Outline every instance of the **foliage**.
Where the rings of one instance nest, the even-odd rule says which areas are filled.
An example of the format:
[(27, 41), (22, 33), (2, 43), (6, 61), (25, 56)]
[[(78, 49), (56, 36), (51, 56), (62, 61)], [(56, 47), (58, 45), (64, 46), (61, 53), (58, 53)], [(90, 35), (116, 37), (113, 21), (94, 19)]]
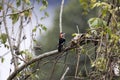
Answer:
[(45, 10), (47, 8), (48, 4), (49, 3), (45, 0), (42, 0), (42, 4), (44, 4), (40, 7), (40, 11)]
[[(62, 16), (63, 20), (62, 22), (63, 26), (63, 32), (65, 32), (66, 44), (67, 45), (69, 45), (69, 43), (68, 43), (76, 34), (73, 33), (76, 33), (77, 31), (77, 30), (76, 26), (78, 25), (80, 32), (81, 33), (86, 32), (86, 28), (87, 30), (88, 28), (87, 20), (92, 17), (96, 17), (97, 12), (95, 11), (97, 10), (92, 10), (88, 12), (89, 15), (85, 14), (87, 15), (82, 14), (83, 11), (80, 4), (79, 5), (79, 1), (71, 1), (73, 0), (69, 1), (66, 5), (63, 10), (63, 18)], [(59, 20), (59, 9), (57, 8), (54, 20), (53, 28), (49, 31), (48, 31), (46, 36), (45, 37), (43, 36), (40, 42), (40, 43), (42, 46), (42, 50), (37, 52), (36, 50), (36, 53), (38, 55), (43, 52), (49, 51), (57, 48), (58, 41), (59, 35), (58, 37), (59, 33), (59, 26), (58, 28)], [(65, 66), (64, 68), (65, 64), (69, 64), (68, 65), (66, 65), (70, 67), (70, 71), (69, 71), (67, 76), (69, 77), (70, 76), (74, 76), (76, 63), (77, 59), (76, 56), (78, 55), (73, 53), (75, 53), (75, 50), (72, 50), (67, 52), (68, 53), (66, 62), (64, 64), (64, 57), (65, 59), (64, 55), (59, 61), (58, 59), (58, 63), (56, 63), (55, 69), (53, 74), (52, 79), (56, 79), (55, 80), (60, 78), (60, 77), (63, 72), (61, 72), (62, 70), (66, 68)], [(87, 67), (87, 71), (90, 67), (90, 63), (88, 57), (87, 58), (86, 54), (81, 54), (80, 61), (80, 66), (81, 64), (80, 68), (79, 68), (83, 75), (84, 74), (86, 73), (86, 69)], [(51, 74), (52, 71), (53, 70), (46, 70), (46, 68), (43, 64), (43, 67), (41, 68), (44, 72), (48, 72), (49, 73), (44, 73), (44, 74), (44, 75), (49, 74)], [(57, 60), (56, 58), (52, 57), (53, 58), (51, 61), (51, 58), (46, 59), (46, 61), (48, 61), (53, 62)], [(51, 79), (50, 78), (51, 75), (49, 76), (45, 76), (39, 78), (45, 80), (47, 79)], [(52, 64), (53, 64), (52, 66), (49, 62), (47, 66), (50, 66), (50, 68), (53, 68), (53, 66), (54, 64), (55, 63), (50, 63)], [(88, 51), (88, 53), (94, 54), (94, 47), (93, 50)], [(39, 72), (38, 75), (42, 75), (43, 74), (42, 72)], [(93, 46), (93, 44), (89, 44), (89, 46)], [(66, 77), (66, 80), (68, 79), (68, 80), (70, 79)], [(41, 64), (45, 62), (44, 61), (42, 62), (41, 63)], [(90, 47), (86, 48), (89, 49), (89, 48)], [(94, 13), (95, 15), (92, 14)], [(86, 63), (85, 61), (86, 59)], [(57, 72), (56, 70), (57, 68)], [(73, 34), (73, 37), (72, 35)], [(59, 63), (60, 62), (62, 63)]]
[[(68, 4), (69, 8), (64, 8), (63, 17), (63, 24), (64, 32), (66, 32), (66, 40), (68, 40), (68, 41), (72, 38), (70, 34), (73, 34), (73, 36), (77, 35), (73, 33), (75, 33), (76, 32), (75, 27), (77, 23), (80, 27), (80, 32), (82, 32), (87, 29), (84, 27), (87, 26), (88, 26), (83, 20), (88, 21), (89, 26), (89, 28), (86, 32), (86, 37), (93, 38), (97, 41), (98, 41), (98, 43), (94, 42), (90, 44), (85, 44), (85, 47), (83, 47), (81, 53), (86, 53), (84, 54), (88, 56), (88, 60), (90, 60), (90, 62), (87, 61), (87, 63), (92, 63), (89, 65), (84, 65), (88, 67), (87, 70), (82, 69), (84, 62), (81, 62), (85, 60), (83, 57), (83, 54), (81, 54), (82, 57), (80, 57), (80, 68), (82, 68), (77, 70), (81, 70), (77, 72), (81, 75), (76, 76), (78, 77), (81, 77), (89, 79), (108, 79), (110, 80), (115, 79), (118, 74), (115, 74), (114, 67), (110, 68), (116, 64), (119, 64), (119, 57), (120, 49), (119, 51), (120, 45), (119, 47), (120, 41), (120, 34), (119, 29), (120, 31), (119, 22), (120, 19), (119, 12), (120, 14), (119, 5), (120, 2), (117, 0), (106, 1), (104, 0), (78, 0), (80, 1), (80, 5), (78, 5), (74, 3), (76, 1), (73, 1), (71, 5), (69, 5)], [(57, 44), (57, 40), (55, 40), (59, 37), (55, 38), (56, 34), (60, 31), (56, 31), (58, 27), (55, 27), (58, 26), (58, 19), (55, 19), (55, 26), (52, 31), (48, 32), (49, 36), (46, 37), (49, 39), (52, 37), (52, 41), (50, 43), (48, 40), (46, 44), (49, 48), (47, 50), (53, 49), (54, 49), (54, 44)], [(97, 9), (98, 13), (97, 12), (98, 17), (94, 16), (93, 18), (89, 17), (89, 19), (84, 16), (88, 14), (90, 17), (90, 11), (93, 9)], [(69, 76), (73, 76), (74, 72), (75, 74), (75, 69), (74, 69), (70, 71), (66, 77)], [(75, 56), (75, 54), (70, 57), (70, 53), (72, 52), (68, 52), (69, 54), (69, 58), (66, 59), (68, 59), (76, 62), (77, 60), (71, 57)], [(79, 13), (81, 13), (82, 11), (84, 12), (77, 17), (76, 10), (78, 14)], [(70, 63), (74, 65), (75, 66), (73, 63), (68, 61), (68, 62), (65, 63)], [(72, 5), (72, 4), (76, 5), (75, 8)], [(50, 32), (52, 36), (53, 34), (54, 36), (55, 37), (50, 36)], [(74, 18), (72, 15), (70, 14), (74, 14)], [(90, 45), (92, 47), (86, 47)], [(96, 58), (94, 58), (90, 55), (92, 55)], [(55, 31), (55, 33), (51, 33), (54, 31)], [(82, 20), (79, 19), (79, 17), (81, 18)], [(70, 66), (71, 65), (68, 65), (72, 68), (74, 68)], [(73, 11), (69, 11), (69, 9), (71, 10)], [(84, 24), (86, 25), (82, 25), (82, 23)], [(85, 15), (82, 15), (83, 13)], [(65, 79), (67, 80), (69, 78)], [(81, 45), (80, 48), (81, 50)], [(74, 54), (74, 49), (73, 52)], [(74, 19), (75, 17), (75, 21)], [(50, 44), (50, 48), (49, 46)], [(90, 51), (91, 49), (91, 53)], [(83, 8), (80, 8), (81, 7)], [(85, 28), (82, 28), (83, 27)], [(98, 76), (99, 75), (101, 76)], [(109, 77), (110, 76), (112, 77)]]
[[(104, 2), (100, 1), (99, 1), (94, 4), (93, 4), (92, 8), (97, 8), (99, 9), (101, 13), (99, 15), (101, 16), (98, 18), (92, 18), (88, 20), (89, 25), (91, 30), (90, 34), (94, 35), (98, 38), (100, 38), (100, 40), (97, 47), (97, 52), (96, 50), (97, 55), (96, 59), (93, 64), (95, 66), (96, 70), (95, 69), (96, 73), (100, 73), (97, 70), (100, 70), (102, 74), (100, 74), (105, 76), (105, 79), (110, 79), (110, 80), (115, 78), (112, 76), (116, 76), (117, 74), (110, 72), (111, 71), (109, 70), (114, 71), (114, 69), (110, 67), (116, 64), (112, 64), (113, 62), (119, 64), (118, 62), (119, 60), (118, 61), (119, 56), (119, 52), (118, 48), (120, 47), (118, 44), (120, 39), (119, 34), (119, 29), (118, 25), (119, 21), (118, 19), (120, 16), (116, 13), (119, 13), (119, 11), (115, 9), (119, 6), (115, 4), (119, 4), (120, 3), (114, 0), (112, 0), (112, 1), (108, 3), (103, 1)], [(108, 76), (108, 75), (111, 76), (110, 78)], [(114, 4), (114, 6), (112, 5), (110, 4)], [(103, 77), (100, 79), (104, 79)], [(106, 72), (106, 74), (103, 73)], [(94, 77), (96, 77), (95, 75)], [(116, 16), (118, 17), (115, 17)], [(116, 56), (118, 57), (115, 57)]]
[[(41, 23), (37, 20), (39, 17), (39, 21), (42, 18), (42, 20), (48, 17), (49, 15), (46, 11), (45, 9), (48, 7), (48, 3), (47, 0), (33, 0), (35, 1), (27, 0), (1, 0), (0, 3), (0, 47), (1, 49), (6, 48), (6, 51), (2, 51), (2, 53), (0, 57), (1, 63), (5, 63), (4, 62), (6, 58), (4, 57), (8, 54), (11, 54), (12, 59), (11, 57), (10, 65), (14, 66), (12, 67), (14, 68), (10, 69), (10, 73), (14, 71), (20, 67), (20, 65), (25, 64), (29, 61), (33, 59), (33, 46), (31, 46), (36, 40), (36, 35), (35, 35), (38, 29), (39, 29), (41, 33), (42, 30), (46, 31), (47, 29), (45, 25)], [(38, 70), (32, 71), (33, 65), (32, 67), (30, 66), (34, 64), (32, 64), (26, 68), (15, 76), (14, 75), (14, 80), (16, 80), (20, 79), (20, 80), (29, 78), (30, 77), (32, 79), (38, 75), (34, 75), (35, 71), (36, 73), (37, 71)], [(37, 12), (44, 13), (44, 18), (39, 16), (35, 14)], [(40, 8), (40, 10), (36, 11), (36, 6)], [(32, 25), (33, 19), (35, 24), (33, 24)], [(27, 43), (27, 48), (26, 46), (26, 40), (29, 45)], [(28, 47), (29, 47), (31, 48), (28, 49)], [(38, 3), (37, 5), (35, 4)], [(41, 4), (43, 5), (38, 5)], [(30, 40), (30, 44), (29, 41), (29, 40)], [(44, 10), (43, 8), (44, 6)], [(31, 39), (27, 39), (29, 38)]]
[[(67, 51), (63, 54), (55, 55), (47, 57), (49, 58), (44, 58), (42, 57), (41, 61), (38, 61), (34, 64), (35, 60), (39, 60), (38, 57), (34, 59), (32, 54), (33, 52), (33, 48), (34, 47), (30, 46), (30, 50), (28, 49), (23, 48), (19, 45), (24, 41), (25, 41), (27, 37), (24, 32), (26, 25), (28, 25), (33, 18), (32, 13), (33, 15), (33, 13), (32, 9), (35, 7), (31, 7), (32, 5), (32, 1), (30, 0), (16, 0), (15, 3), (15, 7), (12, 3), (11, 0), (9, 1), (2, 0), (1, 2), (0, 0), (0, 10), (3, 14), (0, 14), (0, 19), (1, 17), (2, 21), (0, 21), (0, 45), (3, 45), (9, 49), (12, 56), (11, 62), (11, 66), (13, 63), (15, 69), (13, 73), (14, 73), (18, 74), (16, 76), (12, 75), (15, 80), (20, 79), (20, 80), (25, 79), (23, 80), (27, 79), (32, 80), (30, 79), (39, 80), (39, 79), (46, 80), (53, 80), (51, 79), (57, 80), (61, 78), (61, 77), (64, 73), (66, 68), (69, 67), (70, 69), (66, 75), (64, 76), (66, 80), (74, 79), (83, 79), (98, 80), (96, 79), (103, 80), (113, 80), (120, 79), (120, 72), (119, 68), (120, 60), (119, 62), (120, 54), (120, 14), (120, 4), (120, 0), (71, 0), (64, 9), (63, 16), (63, 30), (66, 34), (66, 44), (69, 48), (73, 47), (72, 51)], [(58, 17), (59, 11), (56, 10), (56, 13), (54, 21), (53, 29), (49, 32), (47, 33), (46, 38), (44, 36), (41, 42), (43, 46), (42, 51), (40, 47), (41, 52), (35, 53), (38, 55), (43, 52), (52, 50), (57, 48), (57, 43), (59, 32), (58, 22), (59, 18)], [(47, 29), (44, 25), (36, 21), (36, 24), (33, 28), (33, 25), (30, 32), (31, 44), (32, 46), (33, 42), (39, 45), (36, 39), (35, 40), (37, 30), (41, 31), (42, 30), (46, 31)], [(49, 16), (47, 12), (43, 10), (45, 10), (48, 6), (48, 4), (47, 0), (35, 0), (39, 3), (42, 2), (42, 6), (40, 6), (40, 11), (44, 11), (45, 17), (40, 18), (41, 20)], [(24, 64), (22, 71), (16, 71), (21, 69), (19, 60), (23, 62), (23, 63), (27, 65), (27, 68)], [(5, 53), (3, 56), (0, 56), (1, 62), (3, 63), (5, 58), (4, 57)], [(9, 30), (9, 26), (6, 24), (10, 21), (11, 26), (12, 24), (11, 30)], [(76, 30), (76, 26), (79, 26), (80, 32), (81, 33), (76, 33), (78, 29), (78, 27)], [(15, 28), (18, 28), (19, 32), (15, 34)], [(5, 30), (1, 31), (3, 26)], [(10, 79), (11, 76), (9, 76), (8, 80)], [(96, 15), (97, 13), (98, 17)], [(76, 40), (76, 42), (73, 41)]]
[[(66, 5), (63, 10), (63, 24), (62, 22), (63, 26), (63, 32), (67, 33), (66, 34), (66, 36), (65, 34), (67, 42), (71, 40), (72, 36), (71, 35), (76, 32), (77, 32), (77, 30), (76, 26), (78, 25), (79, 29), (81, 33), (85, 32), (88, 27), (87, 21), (89, 18), (94, 16), (94, 17), (96, 16), (91, 14), (95, 13), (95, 14), (97, 13), (93, 12), (94, 10), (89, 12), (89, 15), (83, 15), (82, 12), (82, 7), (81, 9), (80, 5), (78, 1), (71, 1), (67, 4)], [(56, 49), (58, 43), (59, 33), (59, 24), (58, 26), (59, 22), (59, 10), (57, 7), (54, 20), (53, 29), (52, 29), (49, 31), (48, 31), (46, 36), (43, 36), (42, 40), (40, 41), (41, 43), (42, 46), (43, 44), (43, 52), (46, 51), (47, 51), (51, 50)], [(51, 42), (48, 41), (51, 40)], [(77, 6), (74, 6), (75, 5)]]
[(1, 34), (0, 35), (0, 40), (1, 38), (0, 42), (4, 44), (7, 42), (7, 34), (3, 33)]

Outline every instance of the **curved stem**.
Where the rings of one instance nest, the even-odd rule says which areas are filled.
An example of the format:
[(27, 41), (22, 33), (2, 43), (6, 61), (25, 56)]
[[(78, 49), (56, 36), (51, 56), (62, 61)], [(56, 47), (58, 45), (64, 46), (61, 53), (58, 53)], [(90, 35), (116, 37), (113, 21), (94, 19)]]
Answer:
[(60, 33), (62, 32), (62, 14), (63, 10), (64, 0), (62, 0), (61, 5), (60, 12), (59, 21)]

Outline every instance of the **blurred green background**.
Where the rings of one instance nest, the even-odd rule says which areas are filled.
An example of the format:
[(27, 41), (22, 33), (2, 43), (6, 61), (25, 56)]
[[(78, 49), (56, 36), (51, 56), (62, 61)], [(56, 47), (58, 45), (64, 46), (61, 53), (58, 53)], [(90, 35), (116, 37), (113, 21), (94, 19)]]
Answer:
[[(75, 50), (70, 50), (72, 51), (68, 51), (67, 54), (66, 62), (64, 62), (65, 58), (63, 55), (55, 65), (56, 57), (57, 56), (50, 57), (39, 62), (35, 63), (36, 67), (34, 67), (39, 69), (37, 78), (34, 80), (59, 80), (64, 72), (67, 66), (68, 67), (71, 69), (68, 72), (66, 78), (65, 76), (65, 80), (75, 80), (74, 78), (76, 66), (77, 60), (77, 55)], [(63, 31), (64, 32), (66, 33), (65, 38), (66, 36), (66, 45), (67, 45), (69, 41), (73, 38), (72, 35), (73, 33), (77, 33), (77, 29), (76, 26), (78, 25), (81, 34), (82, 33), (86, 32), (88, 25), (87, 20), (92, 17), (95, 17), (97, 13), (96, 14), (96, 10), (92, 10), (85, 12), (84, 11), (80, 4), (79, 0), (69, 0), (64, 6), (62, 19)], [(46, 31), (46, 35), (44, 36), (39, 40), (39, 37), (38, 39), (39, 45), (43, 46), (41, 51), (35, 51), (37, 56), (38, 55), (41, 54), (41, 53), (57, 49), (57, 47), (59, 36), (59, 17), (60, 7), (58, 7), (55, 9), (54, 22), (53, 20), (53, 25), (49, 31)], [(81, 54), (80, 60), (79, 67), (80, 65), (78, 72), (79, 76), (86, 76), (88, 69), (90, 69), (90, 61), (87, 55), (85, 54), (83, 54), (87, 52), (83, 52), (82, 56)], [(95, 48), (91, 49), (91, 46), (93, 46), (93, 44), (89, 44), (87, 47), (85, 46), (89, 51), (87, 53), (92, 55), (90, 56), (93, 57), (94, 57), (94, 49)], [(86, 13), (88, 14), (83, 14)], [(90, 49), (92, 50), (89, 50)]]

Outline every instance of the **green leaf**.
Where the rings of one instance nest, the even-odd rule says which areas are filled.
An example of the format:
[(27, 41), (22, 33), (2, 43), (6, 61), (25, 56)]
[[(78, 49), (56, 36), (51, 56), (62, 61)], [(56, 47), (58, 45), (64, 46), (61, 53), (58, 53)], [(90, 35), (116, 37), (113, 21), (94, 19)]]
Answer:
[(3, 8), (2, 5), (0, 5), (0, 12)]
[(32, 11), (28, 10), (24, 12), (25, 18), (26, 21), (28, 19), (26, 18), (31, 18), (31, 12)]
[(99, 7), (101, 4), (101, 2), (99, 1), (93, 5), (92, 8)]
[(30, 0), (24, 0), (26, 4), (30, 5)]
[(90, 18), (88, 21), (90, 27), (94, 27), (92, 28), (99, 27), (105, 27), (107, 23), (107, 22), (99, 18)]
[(107, 67), (106, 69), (106, 64), (107, 62), (105, 58), (99, 57), (101, 58), (97, 58), (95, 62), (93, 62), (94, 64), (92, 65), (96, 66), (96, 68), (100, 71), (106, 71)]
[(90, 26), (94, 27), (98, 25), (97, 19), (96, 18), (92, 18), (88, 21), (90, 24)]
[(40, 20), (42, 20), (50, 16), (49, 15), (47, 12), (44, 12), (45, 16), (40, 18)]
[(36, 39), (33, 39), (33, 41), (36, 45), (38, 43)]
[(47, 17), (41, 17), (40, 20), (42, 20), (46, 18)]
[(1, 63), (3, 63), (4, 62), (4, 58), (2, 57), (1, 59)]
[(93, 36), (87, 33), (85, 36), (85, 37), (89, 38)]
[(101, 7), (105, 9), (110, 9), (111, 7), (111, 5), (105, 2), (101, 2), (99, 1), (95, 3), (92, 7), (93, 8), (97, 7)]
[(17, 14), (13, 14), (9, 17), (12, 19), (12, 23), (15, 24), (19, 19), (19, 15)]
[(104, 9), (105, 10), (102, 10), (101, 14), (102, 12), (102, 16), (103, 18), (107, 16), (107, 14), (108, 10)]
[(115, 42), (115, 43), (119, 42), (120, 37), (119, 36), (115, 34), (111, 34), (111, 40), (112, 38)]
[(48, 29), (44, 26), (40, 27), (45, 31)]
[(84, 54), (86, 53), (86, 50), (83, 48), (81, 48), (81, 53)]
[(33, 28), (32, 32), (36, 32), (37, 28), (38, 27), (34, 27), (34, 30)]
[(30, 53), (28, 49), (25, 50), (20, 52), (21, 54), (25, 54), (28, 60), (30, 60), (32, 58), (32, 54)]
[(47, 0), (42, 0), (42, 4), (46, 6), (47, 8), (48, 4)]
[(106, 31), (110, 36), (112, 34), (112, 30), (108, 27), (106, 27)]
[(43, 5), (40, 7), (40, 11), (42, 11), (46, 9), (47, 7)]
[(27, 17), (31, 15), (31, 14), (30, 10), (28, 10), (24, 12), (24, 15)]
[(42, 28), (42, 30), (46, 31), (47, 30), (46, 26), (45, 26), (42, 24), (38, 25)]
[(8, 36), (7, 34), (3, 33), (0, 35), (1, 42), (4, 44), (6, 43)]
[(42, 0), (42, 4), (44, 4), (40, 7), (40, 11), (45, 10), (47, 8), (48, 4), (47, 0)]
[(20, 51), (20, 54), (24, 54), (25, 52), (24, 51)]
[(73, 33), (72, 36), (74, 37), (80, 34), (76, 33)]
[(45, 16), (40, 18), (42, 20), (50, 16), (49, 15), (47, 12), (44, 12)]
[(21, 0), (16, 0), (16, 4), (18, 8), (21, 4)]
[(46, 17), (49, 17), (49, 14), (46, 12), (44, 13)]
[(95, 0), (91, 0), (91, 3), (95, 3), (97, 1)]

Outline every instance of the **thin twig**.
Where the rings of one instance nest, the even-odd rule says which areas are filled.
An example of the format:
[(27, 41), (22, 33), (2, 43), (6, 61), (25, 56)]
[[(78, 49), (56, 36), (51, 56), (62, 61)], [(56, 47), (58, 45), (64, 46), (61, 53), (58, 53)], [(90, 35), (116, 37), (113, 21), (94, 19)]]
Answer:
[(26, 63), (28, 62), (23, 59), (19, 57), (17, 56), (19, 55), (13, 54), (17, 59), (19, 59), (25, 63)]
[(4, 5), (4, 0), (2, 0), (3, 6), (3, 21), (6, 33), (7, 33), (9, 46), (10, 46), (10, 50), (14, 61), (14, 65), (16, 69), (17, 64), (15, 60), (15, 58), (13, 54), (14, 54), (14, 53), (11, 41), (8, 29), (7, 27), (6, 18)]
[(27, 79), (38, 71), (36, 70), (35, 70), (30, 73), (26, 75), (25, 74), (25, 78), (21, 80), (29, 80)]
[(60, 80), (64, 80), (65, 76), (69, 70), (69, 67), (67, 67), (67, 68), (62, 76)]
[(79, 35), (79, 33), (80, 33), (78, 25), (76, 27)]
[(77, 62), (75, 74), (75, 79), (77, 77), (79, 65), (80, 59), (80, 53), (78, 48), (77, 50), (77, 54), (78, 54), (77, 58)]
[[(23, 16), (21, 16), (20, 20), (19, 33), (18, 37), (19, 35), (18, 40), (18, 46), (17, 44), (18, 52), (20, 47), (22, 34), (23, 26)], [(24, 3), (23, 1), (22, 10), (24, 9)]]
[(60, 12), (59, 21), (60, 33), (62, 32), (62, 14), (63, 10), (64, 0), (62, 0), (61, 5)]
[[(28, 8), (18, 12), (12, 13), (6, 15), (4, 16), (9, 16), (22, 13), (29, 10), (31, 10), (35, 7), (31, 7), (29, 8)], [(3, 16), (0, 16), (1, 19)]]

